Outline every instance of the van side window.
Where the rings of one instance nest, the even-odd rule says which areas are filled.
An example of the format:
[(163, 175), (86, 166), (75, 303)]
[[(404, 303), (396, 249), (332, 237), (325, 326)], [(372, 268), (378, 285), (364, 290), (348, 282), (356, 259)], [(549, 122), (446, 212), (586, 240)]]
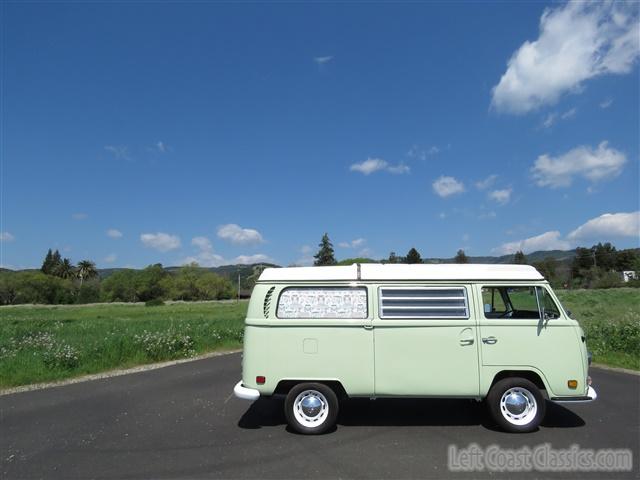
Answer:
[(293, 287), (284, 289), (281, 293), (278, 301), (276, 317), (283, 319), (364, 319), (368, 317), (367, 289), (363, 287), (352, 288), (348, 287)]
[(466, 291), (465, 287), (379, 287), (379, 308), (380, 318), (408, 318), (415, 319), (438, 318), (469, 318), (469, 312)]
[(556, 304), (551, 296), (546, 289), (538, 286), (538, 293), (541, 309), (542, 307), (543, 317), (546, 319), (556, 319), (560, 317), (560, 313), (558, 308)]
[(487, 286), (482, 288), (482, 293), (485, 318), (491, 319), (498, 318), (531, 319), (539, 319), (540, 317), (536, 287), (530, 286)]

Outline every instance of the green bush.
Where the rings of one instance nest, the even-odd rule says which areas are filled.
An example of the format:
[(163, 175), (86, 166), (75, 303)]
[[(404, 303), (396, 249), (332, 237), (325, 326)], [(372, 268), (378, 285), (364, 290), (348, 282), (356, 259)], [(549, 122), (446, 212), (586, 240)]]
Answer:
[(640, 356), (640, 319), (630, 316), (615, 322), (598, 322), (588, 323), (583, 326), (587, 339), (588, 348), (595, 356), (616, 352), (624, 352), (637, 357)]
[(78, 291), (77, 299), (76, 303), (81, 304), (96, 303), (100, 302), (101, 293), (100, 292), (100, 286), (98, 282), (93, 282), (91, 283), (86, 283), (81, 286)]
[(163, 300), (158, 298), (154, 299), (152, 299), (145, 302), (145, 306), (150, 307), (160, 306), (164, 306), (165, 304)]
[(605, 272), (595, 279), (593, 283), (593, 287), (597, 289), (603, 289), (614, 288), (622, 286), (622, 280), (619, 273), (614, 272)]

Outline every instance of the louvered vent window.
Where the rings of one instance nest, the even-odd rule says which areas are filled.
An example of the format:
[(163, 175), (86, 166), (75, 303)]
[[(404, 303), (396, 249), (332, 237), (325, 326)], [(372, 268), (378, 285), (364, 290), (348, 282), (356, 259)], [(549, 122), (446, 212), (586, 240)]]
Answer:
[(381, 287), (379, 291), (380, 313), (380, 318), (411, 318), (415, 319), (426, 318), (469, 318), (468, 302), (465, 287), (414, 287), (410, 288), (404, 287)]
[(275, 289), (275, 287), (271, 287), (265, 296), (263, 308), (264, 317), (267, 318), (269, 317), (269, 313), (272, 296), (273, 293)]
[(308, 288), (287, 288), (280, 295), (277, 310), (277, 317), (283, 319), (362, 319), (367, 318), (367, 293), (366, 288), (352, 288), (328, 287), (322, 288), (310, 287)]

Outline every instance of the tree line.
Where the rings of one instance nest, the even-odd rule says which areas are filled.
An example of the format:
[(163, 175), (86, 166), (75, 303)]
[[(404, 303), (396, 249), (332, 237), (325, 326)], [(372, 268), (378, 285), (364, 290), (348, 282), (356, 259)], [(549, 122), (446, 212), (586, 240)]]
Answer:
[[(557, 288), (607, 288), (621, 286), (640, 286), (640, 279), (624, 283), (620, 272), (627, 271), (635, 271), (636, 275), (640, 275), (640, 256), (635, 249), (618, 250), (609, 242), (595, 244), (591, 248), (581, 247), (575, 248), (575, 254), (570, 262), (561, 262), (550, 256), (540, 261), (530, 261), (521, 249), (512, 255), (510, 263), (534, 266), (543, 276)], [(314, 257), (316, 266), (374, 262), (367, 258), (346, 259), (340, 262), (336, 261), (334, 248), (326, 232), (319, 243), (319, 250)], [(407, 255), (401, 256), (392, 251), (386, 259), (379, 260), (383, 263), (416, 264), (425, 263), (417, 248), (413, 247), (408, 250)], [(471, 263), (471, 260), (461, 248), (452, 259), (453, 263), (462, 264)]]
[(0, 305), (21, 304), (81, 304), (101, 302), (141, 302), (171, 300), (195, 301), (200, 300), (217, 300), (234, 298), (237, 294), (234, 284), (227, 279), (194, 264), (181, 267), (175, 272), (166, 271), (161, 264), (151, 265), (141, 270), (127, 269), (118, 270), (104, 279), (100, 279), (95, 263), (89, 260), (84, 260), (75, 265), (67, 258), (62, 258), (58, 251), (49, 250), (39, 271), (5, 271), (0, 273)]

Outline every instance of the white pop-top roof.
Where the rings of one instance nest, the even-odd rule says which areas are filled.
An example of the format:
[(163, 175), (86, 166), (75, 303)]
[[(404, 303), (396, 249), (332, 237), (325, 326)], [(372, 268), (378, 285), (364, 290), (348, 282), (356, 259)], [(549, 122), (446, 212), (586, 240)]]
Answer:
[(269, 268), (265, 269), (259, 278), (260, 282), (277, 281), (318, 281), (397, 280), (510, 280), (533, 281), (545, 279), (534, 267), (528, 265), (482, 264), (370, 264), (342, 266)]

